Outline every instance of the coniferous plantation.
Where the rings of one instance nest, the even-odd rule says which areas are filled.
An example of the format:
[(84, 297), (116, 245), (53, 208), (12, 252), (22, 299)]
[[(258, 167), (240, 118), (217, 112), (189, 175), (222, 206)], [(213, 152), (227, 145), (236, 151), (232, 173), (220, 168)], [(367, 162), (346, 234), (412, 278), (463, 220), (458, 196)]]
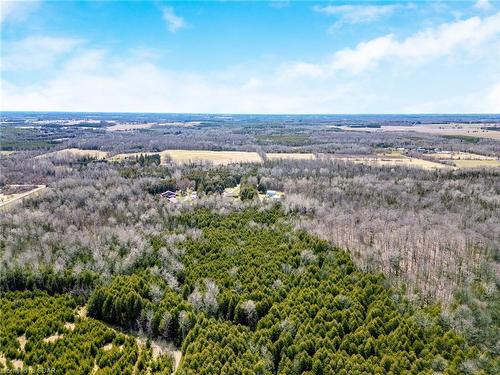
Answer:
[[(223, 165), (200, 162), (180, 164), (152, 152), (119, 159), (22, 151), (0, 158), (4, 188), (15, 185), (21, 172), (26, 183), (47, 185), (45, 189), (2, 208), (0, 221), (1, 291), (0, 372), (42, 371), (60, 374), (356, 374), (496, 374), (499, 370), (499, 294), (498, 289), (499, 169), (428, 170), (407, 166), (362, 165), (342, 160), (271, 160)], [(175, 201), (161, 193), (177, 192)]]

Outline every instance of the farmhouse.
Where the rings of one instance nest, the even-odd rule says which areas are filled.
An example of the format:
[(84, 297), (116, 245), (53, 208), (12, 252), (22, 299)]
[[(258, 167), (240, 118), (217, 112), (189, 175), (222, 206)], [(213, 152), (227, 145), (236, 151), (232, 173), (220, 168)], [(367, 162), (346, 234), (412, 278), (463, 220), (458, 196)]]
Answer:
[(169, 199), (174, 198), (176, 198), (176, 192), (173, 192), (169, 190), (166, 191), (162, 193), (160, 193), (160, 196), (165, 197)]
[(238, 186), (232, 188), (228, 188), (224, 189), (223, 196), (226, 197), (234, 198), (238, 198), (240, 194), (240, 184), (236, 185)]
[(179, 190), (175, 192), (168, 190), (160, 194), (161, 197), (167, 198), (167, 200), (171, 203), (178, 203), (182, 202), (191, 201), (198, 199), (198, 195), (196, 191), (191, 191), (189, 188), (184, 194), (183, 191)]
[(273, 190), (267, 190), (266, 195), (265, 193), (265, 198), (273, 200), (280, 200), (284, 197), (284, 193)]

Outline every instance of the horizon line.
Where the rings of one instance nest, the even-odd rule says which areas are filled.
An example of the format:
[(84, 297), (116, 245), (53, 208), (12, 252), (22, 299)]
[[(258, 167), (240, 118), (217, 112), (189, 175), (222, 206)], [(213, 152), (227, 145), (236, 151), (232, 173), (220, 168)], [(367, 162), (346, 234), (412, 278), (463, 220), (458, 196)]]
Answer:
[(266, 113), (262, 112), (250, 113), (213, 112), (152, 112), (130, 111), (68, 111), (32, 110), (0, 110), (0, 116), (1, 116), (7, 113), (52, 113), (57, 114), (61, 113), (80, 114), (88, 113), (91, 114), (146, 114), (169, 115), (208, 115), (231, 116), (451, 116), (455, 115), (472, 116), (500, 116), (500, 113), (478, 112), (453, 112), (447, 113), (443, 112), (415, 113), (342, 113)]

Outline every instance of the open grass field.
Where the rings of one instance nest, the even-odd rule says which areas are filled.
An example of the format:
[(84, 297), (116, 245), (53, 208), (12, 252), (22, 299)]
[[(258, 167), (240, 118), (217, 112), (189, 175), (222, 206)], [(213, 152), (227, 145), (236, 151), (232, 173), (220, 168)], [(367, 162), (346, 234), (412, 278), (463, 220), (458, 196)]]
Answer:
[(453, 152), (449, 153), (430, 153), (426, 154), (426, 156), (441, 160), (495, 160), (495, 158), (490, 156), (481, 155), (467, 152)]
[(175, 162), (181, 164), (187, 164), (193, 162), (209, 162), (218, 165), (223, 165), (233, 163), (259, 163), (262, 161), (260, 156), (255, 152), (227, 151), (216, 151), (194, 150), (168, 150), (161, 152), (162, 159), (166, 156), (171, 158)]
[(266, 155), (269, 160), (313, 160), (315, 159), (315, 155), (311, 153), (267, 153)]
[(392, 153), (390, 154), (363, 155), (335, 156), (337, 155), (327, 156), (321, 156), (324, 157), (330, 157), (336, 160), (357, 163), (378, 166), (406, 166), (427, 169), (437, 169), (450, 168), (443, 164), (411, 157), (404, 156), (396, 153)]
[(143, 123), (118, 123), (115, 125), (110, 126), (105, 129), (108, 131), (127, 131), (141, 129), (148, 129), (154, 126), (168, 126), (187, 127), (191, 127), (201, 124), (197, 121), (191, 121), (189, 122), (169, 122), (159, 123), (155, 122)]
[(39, 193), (43, 190), (46, 189), (46, 185), (7, 185), (0, 190), (0, 209), (3, 209), (21, 201), (23, 199), (34, 195)]
[(51, 157), (56, 156), (63, 156), (67, 155), (71, 156), (84, 157), (86, 156), (100, 159), (104, 159), (108, 157), (108, 153), (104, 151), (92, 150), (85, 150), (74, 148), (70, 148), (52, 152), (37, 156), (37, 158)]
[(141, 129), (146, 129), (150, 128), (155, 125), (157, 124), (155, 123), (118, 123), (120, 124), (113, 125), (106, 128), (107, 131), (125, 131)]
[(472, 153), (464, 152), (455, 152), (451, 153), (436, 153), (426, 154), (427, 158), (428, 156), (437, 160), (451, 162), (455, 167), (460, 168), (483, 168), (500, 167), (500, 160), (493, 157), (476, 154)]
[(477, 160), (471, 159), (473, 160), (454, 160), (453, 162), (457, 168), (483, 168), (487, 167), (500, 168), (500, 160)]
[[(191, 162), (210, 162), (216, 165), (220, 165), (232, 163), (249, 162), (254, 162), (258, 163), (262, 162), (262, 158), (255, 152), (229, 151), (216, 151), (194, 150), (166, 150), (159, 153), (164, 164), (168, 158), (179, 164), (185, 164)], [(314, 154), (310, 153), (266, 153), (268, 160), (314, 160), (315, 158)], [(116, 155), (110, 158), (110, 160), (117, 161), (132, 157), (136, 157), (142, 155), (150, 155), (155, 153), (149, 152), (139, 152), (135, 153), (124, 153)]]
[(346, 131), (381, 132), (415, 132), (426, 133), (445, 136), (462, 137), (487, 138), (500, 140), (500, 131), (496, 130), (499, 125), (491, 124), (417, 124), (419, 125), (407, 126), (382, 126), (379, 128), (362, 127), (358, 128), (353, 128), (346, 126), (333, 126)]

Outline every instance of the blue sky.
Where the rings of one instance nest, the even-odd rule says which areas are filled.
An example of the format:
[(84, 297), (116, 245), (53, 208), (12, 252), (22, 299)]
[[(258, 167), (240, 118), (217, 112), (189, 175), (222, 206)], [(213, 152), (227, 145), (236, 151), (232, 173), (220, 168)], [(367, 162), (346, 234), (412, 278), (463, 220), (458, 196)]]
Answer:
[(249, 2), (221, 1), (164, 2), (131, 1), (20, 1), (1, 1), (1, 110), (8, 110), (264, 113), (500, 113), (500, 3), (486, 0), (453, 2), (449, 1), (376, 2), (268, 1)]

